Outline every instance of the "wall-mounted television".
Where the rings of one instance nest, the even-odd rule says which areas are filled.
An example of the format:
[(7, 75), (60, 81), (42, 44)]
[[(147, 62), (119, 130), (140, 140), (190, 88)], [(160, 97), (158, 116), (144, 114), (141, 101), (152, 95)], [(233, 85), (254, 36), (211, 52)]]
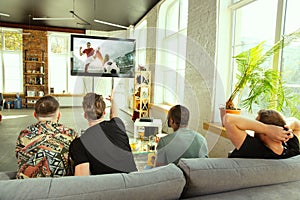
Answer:
[(133, 78), (135, 69), (135, 39), (123, 39), (119, 38), (105, 37), (82, 35), (71, 35), (71, 75), (76, 76), (91, 76), (110, 77)]

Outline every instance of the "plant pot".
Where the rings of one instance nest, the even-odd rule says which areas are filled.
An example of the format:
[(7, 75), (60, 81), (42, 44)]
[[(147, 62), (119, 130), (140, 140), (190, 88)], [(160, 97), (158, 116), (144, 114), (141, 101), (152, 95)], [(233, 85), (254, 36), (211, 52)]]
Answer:
[(234, 109), (236, 110), (230, 109), (225, 109), (225, 107), (221, 107), (219, 108), (220, 110), (220, 116), (221, 118), (222, 126), (224, 126), (223, 122), (223, 118), (226, 112), (227, 113), (240, 115), (241, 111), (241, 109)]

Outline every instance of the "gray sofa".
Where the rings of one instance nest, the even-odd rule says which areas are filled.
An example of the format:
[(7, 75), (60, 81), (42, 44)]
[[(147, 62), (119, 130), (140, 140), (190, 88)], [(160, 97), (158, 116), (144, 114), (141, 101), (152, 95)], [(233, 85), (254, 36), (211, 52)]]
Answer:
[(126, 174), (114, 174), (83, 177), (42, 178), (19, 180), (10, 180), (15, 178), (15, 172), (4, 172), (0, 173), (0, 199), (70, 199), (74, 200), (79, 199), (131, 199), (129, 200), (141, 199), (227, 199), (300, 199), (300, 155), (292, 158), (280, 160), (248, 159), (210, 158), (188, 159), (181, 159), (177, 167), (173, 164), (143, 171)]

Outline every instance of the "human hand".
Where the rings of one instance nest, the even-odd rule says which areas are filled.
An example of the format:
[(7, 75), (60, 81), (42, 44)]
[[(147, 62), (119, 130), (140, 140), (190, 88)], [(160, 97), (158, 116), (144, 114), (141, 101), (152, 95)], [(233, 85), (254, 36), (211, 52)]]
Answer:
[(112, 96), (110, 94), (107, 98), (106, 96), (106, 100), (111, 101), (112, 101)]
[(80, 51), (82, 49), (81, 45), (80, 47)]
[(268, 125), (267, 132), (267, 136), (271, 139), (275, 141), (287, 142), (289, 139), (293, 137), (293, 131), (286, 126), (282, 127), (273, 125)]
[(113, 88), (110, 95), (106, 98), (107, 100), (112, 101), (114, 100), (115, 92), (115, 88)]

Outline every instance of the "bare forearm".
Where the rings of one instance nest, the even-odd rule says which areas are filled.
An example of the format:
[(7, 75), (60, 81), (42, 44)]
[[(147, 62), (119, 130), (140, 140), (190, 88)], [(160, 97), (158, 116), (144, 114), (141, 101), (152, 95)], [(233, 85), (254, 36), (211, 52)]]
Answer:
[(266, 133), (267, 131), (267, 125), (260, 122), (259, 121), (247, 118), (240, 115), (235, 115), (227, 114), (227, 120), (225, 118), (225, 122), (226, 121), (230, 120), (227, 124), (227, 126), (233, 125), (237, 127), (238, 129), (243, 130), (252, 130), (256, 132), (257, 133)]
[(297, 136), (298, 138), (300, 135), (300, 122), (297, 118), (291, 117), (293, 118), (288, 118), (287, 120), (287, 124), (289, 129), (293, 130), (293, 134)]
[(300, 130), (300, 122), (297, 118), (291, 117), (293, 118), (288, 118), (287, 121), (287, 125), (288, 125), (290, 129), (295, 130)]
[(110, 115), (110, 119), (111, 119), (115, 117), (117, 117), (117, 106), (113, 99), (111, 101)]
[(88, 176), (90, 175), (89, 164), (90, 163), (83, 163), (75, 166), (75, 171), (74, 175), (77, 176)]
[(281, 127), (273, 125), (270, 125), (264, 124), (256, 120), (249, 119), (239, 115), (226, 114), (224, 118), (224, 123), (228, 137), (229, 137), (234, 145), (238, 148), (240, 147), (244, 140), (246, 136), (246, 130), (251, 130), (255, 131), (255, 133), (265, 134), (266, 135), (273, 140), (280, 141), (286, 141), (289, 137), (288, 133), (291, 133), (291, 131), (286, 131)]

